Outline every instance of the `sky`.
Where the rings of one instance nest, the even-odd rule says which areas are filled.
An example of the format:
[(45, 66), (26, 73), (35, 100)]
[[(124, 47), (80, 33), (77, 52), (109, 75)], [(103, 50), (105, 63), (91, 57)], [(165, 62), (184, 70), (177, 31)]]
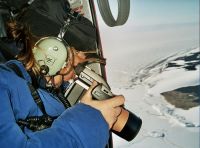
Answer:
[(197, 23), (197, 22), (199, 18), (198, 13), (199, 15), (199, 0), (131, 0), (131, 10), (130, 19), (131, 23), (141, 24), (142, 25), (146, 24), (147, 25), (163, 24), (167, 24), (178, 23), (176, 24), (185, 23)]
[[(177, 50), (184, 50), (190, 48), (195, 48), (199, 47), (199, 0), (130, 0), (131, 4), (129, 17), (127, 21), (124, 25), (115, 27), (109, 27), (104, 23), (100, 14), (98, 10), (97, 2), (95, 0), (96, 6), (97, 14), (100, 33), (104, 56), (107, 60), (107, 67), (117, 68), (121, 65), (122, 70), (126, 70), (132, 67), (140, 65), (145, 65), (149, 63), (149, 61), (154, 61), (177, 52)], [(115, 17), (117, 13), (117, 0), (109, 0), (111, 9)], [(125, 57), (129, 55), (133, 55), (134, 59), (127, 59), (131, 62), (129, 66), (123, 66)], [(111, 60), (120, 61), (113, 65)], [(123, 50), (123, 52), (119, 51)]]
[[(185, 23), (197, 23), (199, 20), (199, 0), (130, 0), (131, 5), (130, 12), (130, 16), (128, 21), (127, 24), (131, 24), (133, 23), (138, 25), (142, 25), (169, 24), (173, 24), (178, 23), (176, 24)], [(109, 0), (110, 6), (114, 16), (116, 17), (118, 9), (118, 7), (117, 0)]]

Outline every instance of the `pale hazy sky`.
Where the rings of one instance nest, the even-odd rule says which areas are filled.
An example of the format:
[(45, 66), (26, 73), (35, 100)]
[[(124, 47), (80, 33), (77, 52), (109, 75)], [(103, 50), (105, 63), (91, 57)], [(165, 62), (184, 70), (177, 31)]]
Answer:
[[(195, 23), (199, 22), (199, 0), (130, 0), (131, 6), (129, 19), (127, 23), (132, 23), (140, 25), (150, 25), (161, 24), (182, 23)], [(117, 1), (119, 0), (109, 0), (111, 9), (114, 15), (115, 16), (116, 16), (117, 8)]]
[(139, 24), (159, 24), (178, 23), (197, 23), (199, 18), (199, 0), (131, 0), (131, 10), (130, 21), (132, 21)]
[[(130, 62), (135, 63), (143, 64), (143, 65), (147, 64), (151, 61), (167, 56), (180, 50), (186, 50), (184, 49), (199, 47), (199, 0), (131, 0), (131, 7), (129, 19), (125, 25), (117, 27), (110, 27), (106, 26), (101, 17), (99, 13), (97, 7), (97, 13), (100, 33), (104, 54), (107, 59), (107, 66), (115, 60), (115, 65), (109, 65), (112, 67), (120, 64), (120, 62), (124, 61), (128, 56), (132, 55)], [(117, 8), (117, 0), (109, 0), (113, 12), (116, 12)], [(138, 64), (133, 64), (131, 65), (135, 66)]]

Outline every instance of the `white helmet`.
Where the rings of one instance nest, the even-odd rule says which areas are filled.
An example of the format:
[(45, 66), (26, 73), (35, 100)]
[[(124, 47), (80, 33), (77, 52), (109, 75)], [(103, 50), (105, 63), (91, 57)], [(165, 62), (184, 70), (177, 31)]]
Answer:
[(62, 68), (66, 63), (68, 57), (68, 53), (69, 45), (63, 40), (57, 37), (46, 37), (42, 38), (38, 41), (36, 43), (33, 49), (33, 54), (36, 61), (36, 62), (40, 68), (41, 73), (45, 74), (43, 75), (47, 75), (51, 76), (56, 75), (56, 73), (62, 69)]

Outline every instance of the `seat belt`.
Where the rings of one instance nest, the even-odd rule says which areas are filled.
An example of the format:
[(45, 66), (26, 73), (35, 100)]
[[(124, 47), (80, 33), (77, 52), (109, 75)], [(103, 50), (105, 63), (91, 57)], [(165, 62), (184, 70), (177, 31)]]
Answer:
[(104, 21), (107, 25), (111, 27), (118, 26), (125, 24), (125, 23), (127, 20), (129, 16), (130, 8), (130, 0), (118, 0), (118, 12), (117, 19), (114, 18), (110, 9), (109, 1), (107, 0), (97, 0), (98, 6), (99, 6), (99, 10)]

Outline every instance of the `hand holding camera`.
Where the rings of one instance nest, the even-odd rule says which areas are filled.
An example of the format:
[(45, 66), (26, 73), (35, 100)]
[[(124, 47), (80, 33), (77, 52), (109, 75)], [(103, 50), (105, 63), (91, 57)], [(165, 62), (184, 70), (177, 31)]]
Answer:
[[(123, 96), (114, 96), (110, 90), (110, 88), (106, 81), (99, 75), (94, 71), (86, 66), (78, 65), (75, 70), (78, 76), (78, 78), (75, 82), (79, 85), (87, 90), (88, 90), (82, 101), (91, 101), (92, 106), (100, 110), (102, 113), (107, 122), (108, 122), (109, 126), (112, 126), (112, 131), (119, 136), (124, 139), (128, 141), (130, 141), (135, 138), (135, 137), (138, 133), (140, 129), (142, 124), (142, 120), (134, 114), (128, 110), (123, 107), (122, 107), (124, 103), (124, 99)], [(106, 109), (109, 109), (109, 115), (103, 114)], [(111, 106), (105, 103), (109, 102), (110, 104), (110, 101), (114, 103)], [(101, 100), (104, 102), (101, 104), (96, 103), (99, 102), (96, 100)], [(93, 81), (97, 81), (98, 85), (93, 84)], [(97, 99), (93, 101), (92, 102), (92, 98)], [(91, 99), (87, 100), (87, 97)], [(119, 114), (119, 110), (120, 108), (120, 112)]]
[(87, 91), (84, 95), (81, 100), (82, 103), (89, 105), (95, 108), (101, 112), (104, 118), (108, 124), (110, 130), (113, 126), (113, 125), (117, 120), (119, 115), (121, 114), (122, 108), (121, 106), (124, 104), (124, 100), (125, 100), (123, 96), (116, 96), (112, 98), (105, 100), (100, 100), (102, 101), (91, 99), (93, 98), (92, 95), (93, 89), (98, 85), (97, 82), (94, 82)]

